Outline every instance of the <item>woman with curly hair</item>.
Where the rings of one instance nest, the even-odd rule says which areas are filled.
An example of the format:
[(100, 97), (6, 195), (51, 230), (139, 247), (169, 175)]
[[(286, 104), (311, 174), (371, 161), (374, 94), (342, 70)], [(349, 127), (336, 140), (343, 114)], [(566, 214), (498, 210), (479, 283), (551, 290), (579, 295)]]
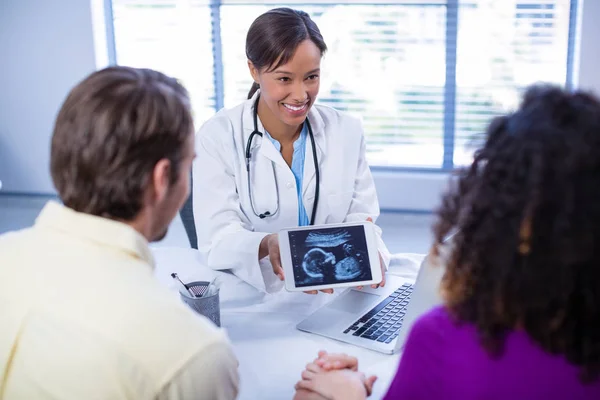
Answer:
[[(438, 253), (444, 239), (450, 232), (456, 232), (444, 261), (446, 269), (441, 288), (445, 303), (422, 316), (412, 328), (398, 370), (385, 399), (600, 399), (600, 103), (597, 98), (582, 92), (571, 93), (555, 87), (539, 86), (528, 89), (518, 111), (494, 120), (488, 128), (485, 144), (475, 154), (473, 163), (460, 171), (442, 202), (434, 230), (435, 240), (434, 253)], [(303, 374), (297, 397), (322, 395), (326, 398), (364, 398), (375, 380), (353, 371), (333, 368), (349, 367), (356, 370), (356, 360), (349, 356), (322, 354)]]

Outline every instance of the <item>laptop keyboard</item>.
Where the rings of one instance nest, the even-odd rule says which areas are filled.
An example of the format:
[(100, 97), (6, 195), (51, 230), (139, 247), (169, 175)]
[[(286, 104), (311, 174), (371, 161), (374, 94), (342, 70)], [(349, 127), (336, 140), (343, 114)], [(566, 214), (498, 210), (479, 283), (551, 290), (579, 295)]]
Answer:
[(385, 343), (389, 343), (396, 339), (399, 333), (413, 289), (413, 285), (408, 284), (404, 284), (347, 328), (343, 334), (350, 334), (367, 339)]

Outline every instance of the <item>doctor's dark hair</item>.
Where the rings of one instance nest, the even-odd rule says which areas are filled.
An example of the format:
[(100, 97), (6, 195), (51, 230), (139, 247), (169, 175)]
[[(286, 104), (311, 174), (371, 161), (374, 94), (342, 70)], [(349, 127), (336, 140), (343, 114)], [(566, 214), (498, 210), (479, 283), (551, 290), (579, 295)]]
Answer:
[[(326, 52), (327, 47), (317, 25), (306, 12), (287, 8), (275, 8), (261, 15), (251, 24), (246, 39), (246, 57), (259, 70), (266, 68), (272, 71), (285, 64), (292, 58), (298, 46), (305, 40), (311, 40), (317, 47), (322, 55)], [(259, 88), (258, 84), (254, 82), (248, 94), (248, 98), (252, 97)]]
[(457, 320), (474, 324), (484, 347), (494, 356), (501, 356), (507, 335), (511, 330), (522, 330), (547, 353), (563, 356), (570, 363), (580, 368), (581, 382), (588, 383), (600, 379), (600, 101), (588, 93), (567, 91), (551, 86), (535, 86), (527, 91), (520, 107), (516, 112), (495, 119), (489, 126), (483, 147), (476, 151), (472, 165), (459, 170), (437, 213), (438, 220), (434, 228), (435, 249), (439, 250), (444, 238), (449, 232), (458, 231), (452, 240), (442, 290), (448, 309)]
[(170, 161), (170, 182), (174, 183), (189, 176), (180, 170), (187, 142), (193, 133), (193, 122), (188, 94), (185, 88), (174, 79), (156, 71), (118, 66), (107, 68), (93, 73), (72, 89), (58, 113), (51, 142), (51, 174), (60, 198), (66, 206), (80, 212), (125, 221), (133, 219), (143, 207), (143, 195), (149, 184), (155, 166), (162, 158)]

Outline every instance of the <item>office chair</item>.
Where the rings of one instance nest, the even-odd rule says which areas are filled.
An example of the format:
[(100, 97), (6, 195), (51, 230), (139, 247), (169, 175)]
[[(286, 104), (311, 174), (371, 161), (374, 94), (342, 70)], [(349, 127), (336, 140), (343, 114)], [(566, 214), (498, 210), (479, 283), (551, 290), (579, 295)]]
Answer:
[(190, 176), (190, 194), (188, 198), (185, 202), (180, 212), (181, 219), (182, 221), (191, 246), (194, 250), (198, 248), (197, 243), (197, 235), (195, 227), (193, 209), (193, 179), (191, 174)]

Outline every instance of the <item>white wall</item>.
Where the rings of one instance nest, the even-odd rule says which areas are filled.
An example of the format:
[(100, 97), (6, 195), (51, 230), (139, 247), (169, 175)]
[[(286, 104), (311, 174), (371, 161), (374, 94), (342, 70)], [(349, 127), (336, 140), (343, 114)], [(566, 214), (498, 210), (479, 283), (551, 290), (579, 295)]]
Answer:
[(578, 68), (575, 75), (577, 86), (583, 89), (594, 91), (598, 96), (600, 93), (600, 53), (598, 49), (600, 38), (600, 24), (598, 20), (600, 16), (600, 1), (596, 0), (579, 0), (583, 2), (580, 14), (581, 34), (581, 40), (579, 44), (579, 54), (576, 60), (579, 64)]
[(400, 172), (384, 171), (380, 171), (374, 170), (373, 175), (377, 189), (378, 196), (381, 209), (385, 211), (395, 210), (398, 211), (421, 212), (428, 212), (436, 208), (439, 204), (441, 196), (447, 185), (448, 177), (447, 173)]
[(90, 0), (0, 0), (0, 179), (3, 183), (2, 192), (33, 193), (55, 193), (49, 174), (49, 144), (54, 120), (59, 107), (71, 87), (95, 69), (94, 37), (92, 32)]

